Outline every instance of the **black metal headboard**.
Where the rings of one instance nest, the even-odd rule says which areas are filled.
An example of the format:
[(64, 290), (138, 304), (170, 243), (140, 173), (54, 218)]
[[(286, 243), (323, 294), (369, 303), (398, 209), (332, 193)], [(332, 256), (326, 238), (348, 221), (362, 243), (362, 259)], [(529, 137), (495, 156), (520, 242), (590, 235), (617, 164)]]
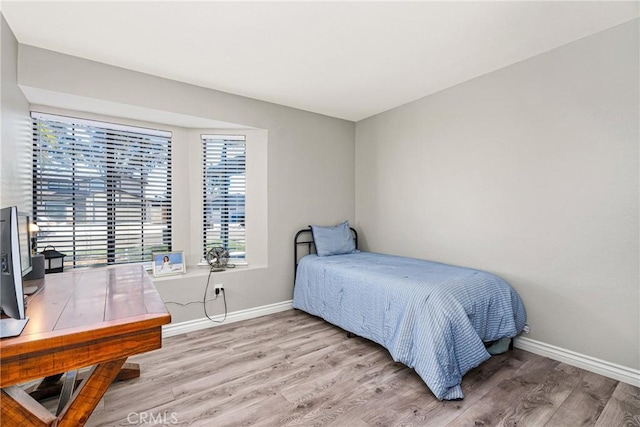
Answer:
[[(307, 250), (306, 254), (316, 253), (313, 237), (312, 231), (310, 227), (308, 228), (299, 230), (295, 235), (294, 242), (294, 281), (296, 276), (299, 259), (298, 252), (298, 248), (301, 244), (303, 246), (305, 245), (307, 246)], [(350, 229), (353, 235), (356, 249), (358, 248), (358, 234), (354, 228), (350, 227)]]

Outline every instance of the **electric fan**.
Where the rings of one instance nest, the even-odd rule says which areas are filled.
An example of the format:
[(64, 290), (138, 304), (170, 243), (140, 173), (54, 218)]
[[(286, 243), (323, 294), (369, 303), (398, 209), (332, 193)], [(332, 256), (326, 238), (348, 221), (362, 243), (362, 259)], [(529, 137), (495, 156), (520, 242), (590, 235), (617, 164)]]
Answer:
[(227, 266), (229, 259), (229, 252), (221, 247), (214, 247), (207, 252), (206, 259), (209, 265), (214, 269), (223, 269)]

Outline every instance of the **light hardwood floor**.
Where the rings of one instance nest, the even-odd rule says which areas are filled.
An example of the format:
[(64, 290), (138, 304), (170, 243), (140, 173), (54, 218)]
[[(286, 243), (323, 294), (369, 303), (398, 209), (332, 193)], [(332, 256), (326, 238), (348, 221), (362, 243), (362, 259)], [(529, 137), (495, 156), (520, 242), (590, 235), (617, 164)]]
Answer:
[(392, 360), (385, 348), (361, 338), (348, 338), (342, 330), (303, 312), (292, 310), (165, 339), (161, 349), (131, 359), (141, 365), (141, 378), (112, 385), (87, 424), (92, 426), (171, 425), (215, 426), (293, 426), (297, 425), (366, 426), (636, 426), (640, 425), (640, 390), (629, 385), (517, 349), (492, 358), (467, 374), (463, 379), (464, 401), (438, 402), (414, 371)]

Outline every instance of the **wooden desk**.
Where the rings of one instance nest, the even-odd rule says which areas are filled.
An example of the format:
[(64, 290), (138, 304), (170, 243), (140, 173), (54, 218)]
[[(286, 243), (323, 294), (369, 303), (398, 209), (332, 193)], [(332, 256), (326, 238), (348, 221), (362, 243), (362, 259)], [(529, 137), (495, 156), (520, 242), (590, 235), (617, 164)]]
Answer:
[[(20, 337), (0, 339), (0, 425), (13, 426), (36, 426), (51, 425), (76, 427), (84, 425), (101, 398), (129, 356), (161, 348), (161, 326), (170, 322), (170, 315), (146, 271), (139, 265), (120, 266), (46, 275), (44, 288), (28, 300), (26, 315), (30, 319)], [(82, 368), (92, 366), (88, 375), (76, 389), (59, 416), (52, 414), (16, 385), (28, 381)]]

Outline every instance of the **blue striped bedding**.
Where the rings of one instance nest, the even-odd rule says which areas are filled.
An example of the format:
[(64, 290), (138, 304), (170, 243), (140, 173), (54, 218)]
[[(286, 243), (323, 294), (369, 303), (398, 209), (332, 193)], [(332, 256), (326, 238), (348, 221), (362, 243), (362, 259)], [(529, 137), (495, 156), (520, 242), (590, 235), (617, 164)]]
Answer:
[(294, 291), (293, 307), (317, 316), (352, 333), (376, 342), (386, 348), (394, 359), (414, 369), (439, 400), (463, 399), (461, 383), (464, 374), (490, 357), (483, 343), (506, 337), (514, 337), (522, 331), (526, 321), (526, 312), (520, 297), (506, 281), (490, 273), (423, 260), (365, 252), (322, 257), (312, 254), (301, 259), (298, 266)]

